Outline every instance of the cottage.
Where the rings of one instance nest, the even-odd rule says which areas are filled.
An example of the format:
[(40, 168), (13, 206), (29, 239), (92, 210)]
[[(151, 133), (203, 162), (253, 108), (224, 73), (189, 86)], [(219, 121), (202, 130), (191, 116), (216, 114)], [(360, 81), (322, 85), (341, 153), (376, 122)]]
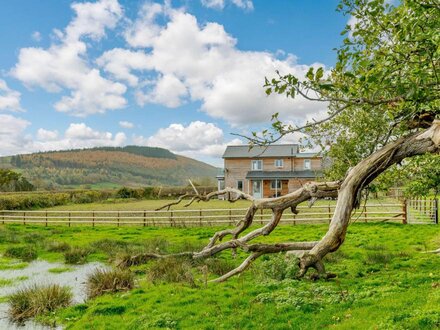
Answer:
[(322, 157), (312, 153), (300, 153), (298, 144), (279, 144), (266, 147), (254, 147), (251, 149), (245, 145), (227, 147), (223, 156), (224, 162), (224, 174), (217, 176), (219, 189), (226, 187), (236, 188), (257, 198), (281, 196), (293, 191), (300, 187), (307, 182), (312, 181), (321, 176), (322, 170)]

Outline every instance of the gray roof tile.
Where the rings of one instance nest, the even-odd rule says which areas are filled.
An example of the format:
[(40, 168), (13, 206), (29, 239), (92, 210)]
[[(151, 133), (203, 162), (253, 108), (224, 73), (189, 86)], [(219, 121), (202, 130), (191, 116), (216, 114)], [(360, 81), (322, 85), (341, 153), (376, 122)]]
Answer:
[(279, 179), (300, 178), (316, 178), (322, 176), (322, 172), (318, 171), (305, 170), (303, 171), (249, 171), (246, 176), (246, 179)]
[(298, 155), (298, 144), (280, 144), (278, 145), (272, 145), (265, 147), (256, 146), (251, 149), (250, 150), (248, 145), (245, 145), (227, 146), (222, 158), (258, 158), (281, 157), (289, 157)]

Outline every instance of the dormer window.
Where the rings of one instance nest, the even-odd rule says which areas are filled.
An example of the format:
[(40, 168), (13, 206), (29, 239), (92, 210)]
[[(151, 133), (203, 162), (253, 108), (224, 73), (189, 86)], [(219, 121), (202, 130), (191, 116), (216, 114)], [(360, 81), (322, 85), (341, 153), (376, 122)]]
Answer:
[(309, 159), (305, 159), (304, 162), (304, 169), (306, 170), (310, 170), (311, 168), (311, 160)]
[(283, 159), (276, 159), (275, 162), (275, 167), (279, 168), (283, 168)]
[(251, 163), (251, 170), (255, 171), (262, 170), (262, 160), (252, 160)]

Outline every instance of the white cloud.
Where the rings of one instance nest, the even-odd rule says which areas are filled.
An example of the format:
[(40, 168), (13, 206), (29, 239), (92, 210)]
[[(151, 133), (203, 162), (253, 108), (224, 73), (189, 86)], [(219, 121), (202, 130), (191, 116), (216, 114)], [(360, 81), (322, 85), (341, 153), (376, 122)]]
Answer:
[(123, 128), (130, 129), (134, 128), (134, 124), (132, 122), (126, 121), (119, 121), (119, 125)]
[(4, 114), (0, 114), (0, 156), (9, 155), (17, 153), (24, 148), (29, 141), (24, 135), (24, 131), (30, 124), (30, 122), (21, 118), (13, 117), (15, 116)]
[[(138, 81), (132, 71), (141, 69), (158, 75), (156, 79), (145, 80), (138, 84), (138, 89), (135, 94), (138, 104), (142, 106), (148, 103), (155, 103), (174, 108), (188, 101), (200, 101), (202, 111), (214, 118), (220, 118), (235, 126), (245, 124), (268, 122), (273, 112), (279, 112), (281, 120), (298, 119), (304, 121), (308, 115), (327, 109), (325, 104), (308, 101), (300, 97), (293, 100), (279, 95), (267, 97), (262, 86), (265, 76), (273, 77), (276, 69), (283, 73), (292, 73), (300, 77), (304, 76), (310, 66), (298, 64), (295, 56), (288, 54), (280, 58), (278, 53), (239, 50), (236, 46), (236, 40), (224, 30), (222, 25), (215, 23), (207, 23), (201, 27), (193, 15), (164, 6), (148, 4), (147, 8), (152, 8), (152, 14), (141, 24), (135, 21), (136, 33), (148, 32), (148, 38), (134, 40), (132, 34), (125, 33), (126, 41), (132, 46), (147, 47), (151, 50), (144, 53), (127, 52), (123, 53), (119, 50), (113, 50), (116, 54), (121, 52), (121, 56), (107, 56), (98, 62), (118, 79), (130, 81), (134, 86)], [(166, 25), (159, 26), (154, 21), (159, 13), (166, 18)], [(130, 65), (131, 57), (141, 57), (142, 67), (139, 63), (136, 68)], [(141, 17), (148, 16), (144, 7)], [(123, 63), (124, 54), (128, 58), (127, 63)], [(315, 67), (322, 66), (317, 63), (311, 65)]]
[(95, 40), (98, 40), (105, 36), (105, 30), (108, 28), (113, 29), (121, 17), (123, 12), (122, 8), (118, 2), (118, 0), (102, 0), (95, 2), (73, 3), (70, 7), (75, 11), (76, 15), (75, 19), (67, 26), (65, 33), (67, 42), (79, 40), (82, 36), (87, 36)]
[(26, 129), (32, 124), (29, 121), (9, 115), (4, 115), (0, 114), (0, 121), (3, 125), (0, 125), (0, 156), (33, 152), (95, 147), (100, 146), (122, 146), (126, 144), (127, 138), (125, 134), (121, 132), (115, 134), (95, 130), (82, 123), (72, 123), (61, 136), (57, 130), (50, 131), (42, 128), (38, 129), (35, 137), (26, 133)]
[(42, 40), (42, 37), (40, 32), (38, 31), (34, 31), (31, 36), (34, 41), (39, 42)]
[(80, 39), (87, 37), (97, 40), (104, 37), (106, 28), (114, 28), (117, 22), (122, 17), (122, 9), (116, 0), (101, 0), (94, 3), (75, 3), (71, 6), (77, 15), (66, 28), (64, 32), (54, 31), (60, 40), (46, 49), (30, 47), (21, 49), (19, 53), (18, 63), (11, 71), (12, 76), (20, 80), (28, 87), (40, 87), (50, 92), (60, 92), (66, 90), (70, 91), (70, 95), (62, 97), (60, 101), (56, 103), (55, 108), (59, 111), (67, 112), (79, 116), (84, 116), (96, 113), (102, 113), (108, 110), (118, 109), (126, 106), (126, 101), (123, 95), (126, 91), (126, 87), (122, 83), (117, 83), (102, 77), (98, 70), (90, 67), (86, 60), (87, 50), (87, 44)]
[(156, 134), (148, 138), (141, 136), (134, 136), (132, 141), (136, 144), (152, 146), (153, 147), (162, 147), (186, 156), (199, 158), (201, 156), (220, 157), (228, 144), (242, 144), (241, 140), (237, 139), (230, 141), (225, 141), (223, 131), (218, 127), (212, 123), (208, 123), (200, 121), (195, 121), (186, 126), (179, 124), (171, 124), (169, 127), (160, 129)]
[(72, 122), (61, 137), (57, 131), (50, 131), (43, 129), (38, 129), (37, 137), (28, 148), (31, 151), (45, 151), (71, 149), (96, 147), (103, 146), (121, 146), (125, 145), (127, 139), (125, 134), (121, 132), (114, 134), (108, 132), (98, 131), (91, 128), (84, 123), (73, 123)]
[[(225, 0), (201, 0), (202, 5), (209, 8), (219, 9), (223, 9), (225, 6)], [(252, 10), (254, 9), (253, 2), (249, 0), (231, 0), (231, 4), (232, 4), (242, 9), (247, 10)]]
[(164, 15), (168, 7), (168, 4), (162, 5), (146, 1), (139, 12), (138, 17), (135, 21), (130, 23), (124, 34), (125, 39), (130, 46), (135, 47), (147, 47), (151, 46), (153, 39), (157, 37), (161, 30), (161, 28), (155, 21), (157, 17)]
[(21, 96), (20, 92), (10, 89), (4, 80), (0, 79), (0, 111), (2, 110), (17, 111), (22, 111), (23, 109), (21, 108), (20, 101)]
[(111, 73), (116, 79), (126, 81), (129, 85), (134, 86), (138, 85), (140, 79), (135, 75), (130, 72), (134, 70), (139, 71), (144, 71), (152, 67), (148, 64), (149, 58), (143, 51), (133, 51), (121, 48), (116, 48), (106, 52), (96, 60), (97, 64), (107, 72)]
[(41, 141), (41, 140), (46, 141), (53, 141), (58, 139), (59, 135), (58, 131), (56, 130), (52, 131), (41, 128), (37, 130), (37, 139)]
[(151, 91), (147, 92), (141, 92), (139, 91), (136, 95), (136, 99), (139, 105), (144, 105), (148, 103), (162, 104), (170, 108), (175, 108), (183, 104), (182, 98), (188, 95), (187, 88), (183, 82), (173, 74), (165, 74), (157, 79), (155, 83), (154, 87)]

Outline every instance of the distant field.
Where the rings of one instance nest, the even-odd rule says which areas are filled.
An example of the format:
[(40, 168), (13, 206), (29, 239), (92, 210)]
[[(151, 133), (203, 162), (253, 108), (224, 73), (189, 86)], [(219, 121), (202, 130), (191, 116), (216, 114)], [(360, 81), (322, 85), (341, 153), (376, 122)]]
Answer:
[[(173, 199), (156, 200), (133, 200), (115, 199), (97, 203), (77, 204), (63, 205), (46, 209), (49, 210), (98, 210), (153, 210), (169, 203), (173, 201)], [(244, 208), (249, 206), (251, 202), (242, 200), (232, 203), (221, 200), (216, 199), (206, 202), (195, 202), (187, 209), (209, 209)], [(389, 198), (383, 198), (379, 199), (370, 199), (367, 204), (395, 204), (399, 201)], [(336, 205), (336, 200), (319, 200), (314, 205), (314, 207), (321, 206), (332, 206)], [(183, 201), (179, 204), (172, 207), (174, 209), (184, 209), (185, 201)], [(306, 213), (307, 203), (303, 203), (301, 206), (303, 211)]]

